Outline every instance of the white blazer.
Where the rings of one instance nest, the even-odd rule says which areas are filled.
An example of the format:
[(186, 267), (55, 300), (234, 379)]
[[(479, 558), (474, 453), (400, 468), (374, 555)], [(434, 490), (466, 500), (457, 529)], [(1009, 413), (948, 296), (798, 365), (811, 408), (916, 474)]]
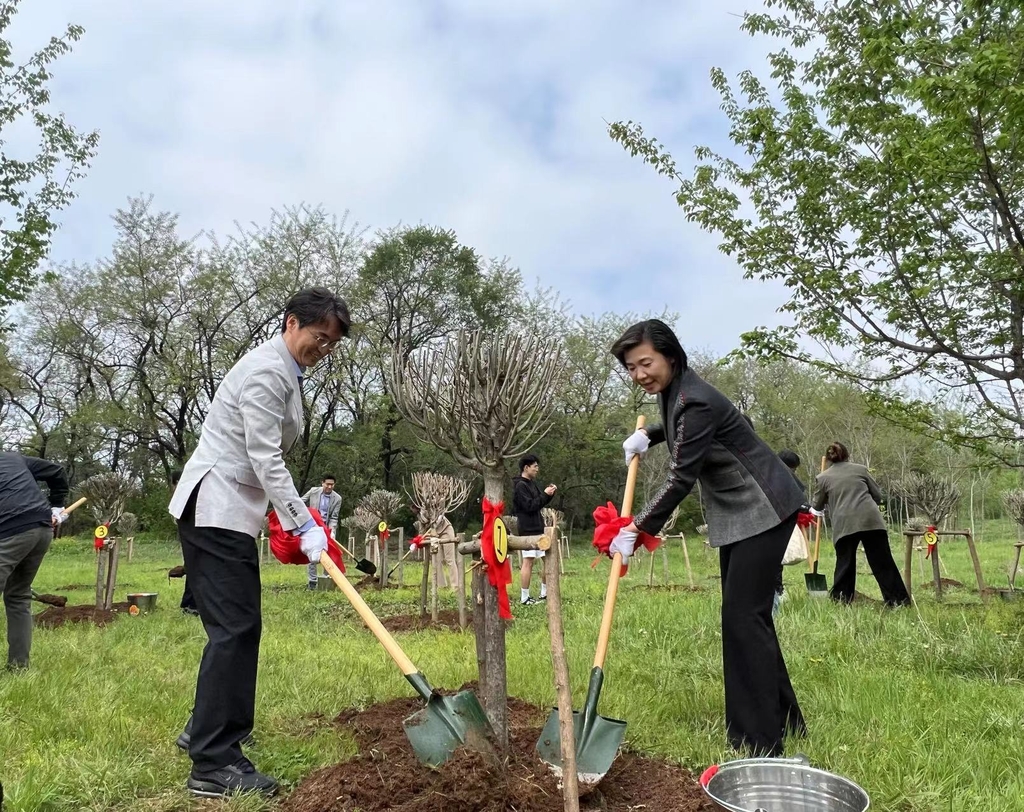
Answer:
[(250, 351), (235, 364), (218, 387), (202, 428), (198, 445), (185, 466), (169, 506), (169, 512), (179, 520), (193, 489), (201, 482), (196, 502), (195, 523), (196, 527), (217, 527), (241, 532), (256, 538), (271, 502), (284, 529), (291, 530), (304, 525), (311, 517), (282, 459), (302, 431), (304, 421), (296, 365), (280, 334), (272, 339)]

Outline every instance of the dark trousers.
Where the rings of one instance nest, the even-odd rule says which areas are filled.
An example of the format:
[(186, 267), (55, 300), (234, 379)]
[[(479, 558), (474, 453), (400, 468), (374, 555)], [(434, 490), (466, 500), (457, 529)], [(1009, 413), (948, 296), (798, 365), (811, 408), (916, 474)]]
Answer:
[(195, 504), (198, 485), (177, 524), (189, 583), (208, 638), (199, 667), (189, 754), (197, 771), (212, 771), (239, 761), (243, 756), (239, 742), (253, 730), (258, 657), (262, 625), (261, 614), (261, 587), (258, 556), (254, 538), (243, 533), (219, 528), (195, 526)]
[(835, 544), (837, 559), (831, 598), (839, 602), (850, 603), (854, 598), (856, 587), (856, 562), (858, 545), (863, 544), (866, 557), (886, 604), (890, 606), (909, 605), (910, 601), (906, 588), (892, 555), (886, 530), (880, 529), (847, 535), (837, 540)]
[(787, 732), (806, 733), (806, 727), (788, 674), (771, 615), (777, 573), (796, 522), (795, 514), (775, 528), (719, 549), (722, 587), (722, 638), (727, 732), (732, 746), (738, 750), (748, 750), (753, 756), (777, 756), (783, 753), (783, 738)]

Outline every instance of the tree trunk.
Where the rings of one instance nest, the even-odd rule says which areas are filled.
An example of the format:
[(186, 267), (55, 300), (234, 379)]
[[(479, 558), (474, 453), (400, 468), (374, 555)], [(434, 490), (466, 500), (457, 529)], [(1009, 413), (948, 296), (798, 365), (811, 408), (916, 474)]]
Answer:
[(484, 589), (486, 582), (479, 554), (473, 556), (474, 562), (471, 581), (472, 591), (474, 632), (477, 656), (479, 692), (481, 696), (486, 696), (486, 654), (484, 644), (485, 639), (484, 620)]
[(105, 600), (106, 568), (108, 561), (106, 547), (96, 550), (97, 564), (96, 589), (95, 592), (95, 605), (97, 609), (103, 609)]
[[(498, 745), (503, 752), (508, 748), (508, 721), (506, 667), (505, 622), (499, 615), (497, 591), (484, 574), (482, 579), (483, 593), (483, 647), (477, 641), (478, 658), (482, 648), (484, 657), (483, 668), (480, 675), (484, 707), (495, 733)], [(503, 489), (504, 471), (500, 469), (485, 469), (484, 476), (485, 497), (493, 504), (503, 501)], [(480, 625), (474, 624), (476, 629), (480, 629)], [(507, 588), (502, 584), (501, 589)]]

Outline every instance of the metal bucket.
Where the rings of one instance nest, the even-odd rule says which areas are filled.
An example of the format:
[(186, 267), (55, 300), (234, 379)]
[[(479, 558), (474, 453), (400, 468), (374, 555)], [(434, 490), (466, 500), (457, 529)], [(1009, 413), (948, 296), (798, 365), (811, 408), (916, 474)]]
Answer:
[(149, 592), (145, 593), (128, 593), (127, 600), (129, 607), (136, 607), (139, 612), (148, 612), (155, 609), (158, 593), (154, 592)]
[(337, 590), (338, 588), (331, 577), (327, 575), (319, 575), (317, 581), (317, 591), (330, 591)]
[(852, 781), (825, 771), (811, 767), (805, 758), (777, 759), (744, 759), (709, 768), (701, 777), (700, 783), (705, 793), (716, 806), (725, 812), (866, 812), (870, 804), (868, 794)]

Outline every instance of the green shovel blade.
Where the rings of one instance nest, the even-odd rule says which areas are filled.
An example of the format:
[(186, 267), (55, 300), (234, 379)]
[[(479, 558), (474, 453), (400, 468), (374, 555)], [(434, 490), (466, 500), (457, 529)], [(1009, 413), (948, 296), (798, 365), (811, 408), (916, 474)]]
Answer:
[(460, 747), (466, 747), (497, 758), (491, 742), (493, 733), (485, 712), (475, 694), (470, 691), (463, 691), (453, 696), (443, 696), (430, 689), (422, 675), (417, 673), (406, 677), (428, 701), (426, 707), (405, 719), (402, 725), (418, 759), (431, 768), (435, 768), (446, 762)]
[[(592, 670), (587, 698), (583, 711), (573, 711), (574, 736), (576, 747), (576, 769), (579, 782), (590, 787), (600, 781), (609, 770), (617, 755), (625, 734), (626, 722), (601, 716), (595, 713), (603, 680), (603, 670), (595, 666)], [(549, 716), (536, 747), (539, 757), (558, 772), (563, 769), (558, 712), (556, 707)]]

